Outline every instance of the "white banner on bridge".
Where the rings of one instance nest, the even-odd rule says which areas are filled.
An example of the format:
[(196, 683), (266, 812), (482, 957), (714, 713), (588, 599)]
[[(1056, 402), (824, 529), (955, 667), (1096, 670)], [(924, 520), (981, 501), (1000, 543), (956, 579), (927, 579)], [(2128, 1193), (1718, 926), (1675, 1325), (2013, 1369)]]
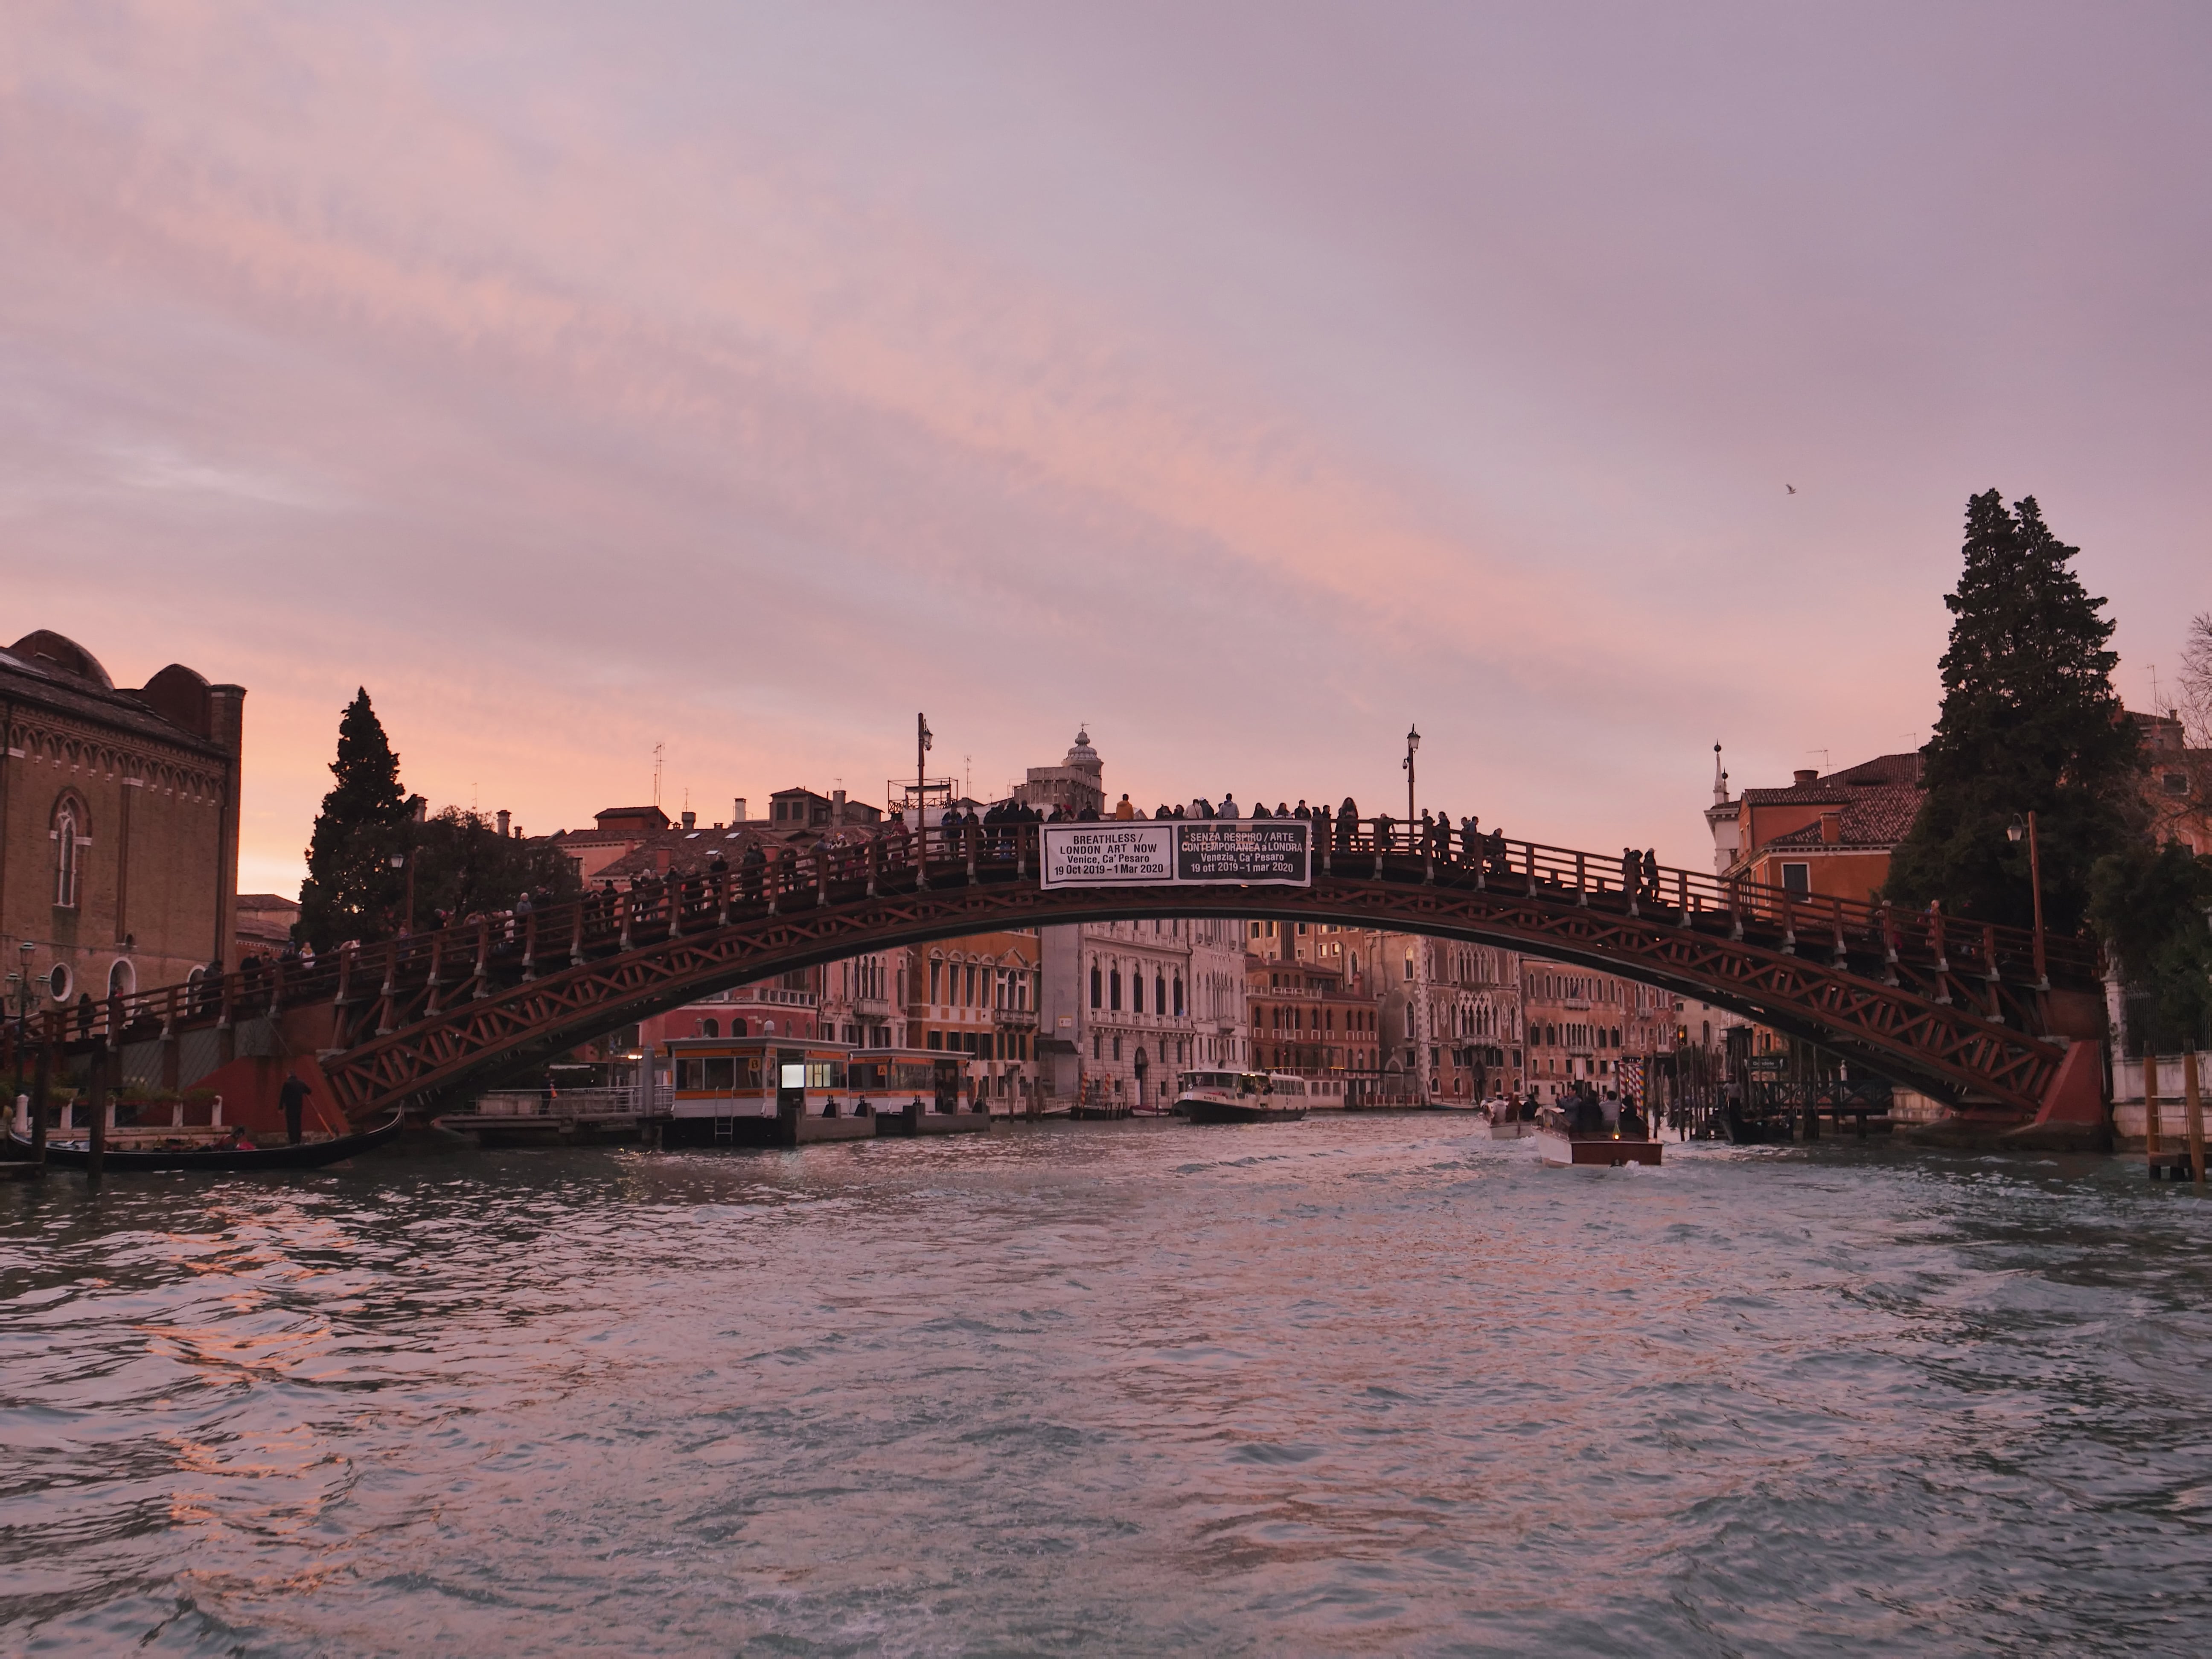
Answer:
[(1311, 823), (1303, 819), (1109, 821), (1043, 825), (1042, 885), (1046, 888), (1182, 885), (1311, 884)]

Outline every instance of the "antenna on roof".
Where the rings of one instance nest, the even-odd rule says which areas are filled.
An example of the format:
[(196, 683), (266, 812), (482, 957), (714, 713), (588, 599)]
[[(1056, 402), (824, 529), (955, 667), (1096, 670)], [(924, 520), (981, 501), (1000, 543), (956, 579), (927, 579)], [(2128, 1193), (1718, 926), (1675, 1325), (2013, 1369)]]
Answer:
[(1830, 750), (1826, 748), (1815, 748), (1806, 751), (1808, 755), (1815, 753), (1821, 755), (1823, 763), (1822, 770), (1824, 774), (1830, 769)]
[(661, 782), (665, 744), (657, 742), (653, 747), (653, 805), (657, 807), (661, 804)]

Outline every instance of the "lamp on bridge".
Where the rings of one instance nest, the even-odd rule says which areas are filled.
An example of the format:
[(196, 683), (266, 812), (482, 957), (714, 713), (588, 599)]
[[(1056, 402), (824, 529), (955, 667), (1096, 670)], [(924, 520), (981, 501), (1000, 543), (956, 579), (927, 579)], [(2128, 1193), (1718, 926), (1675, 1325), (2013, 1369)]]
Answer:
[(1407, 749), (1403, 765), (1407, 774), (1408, 800), (1407, 822), (1410, 826), (1415, 815), (1415, 755), (1420, 743), (1420, 736), (1416, 726), (1410, 726), (1407, 738)]
[(411, 935), (415, 906), (415, 869), (413, 861), (407, 853), (401, 852), (390, 854), (390, 867), (396, 872), (404, 868), (406, 872), (404, 930)]
[(2045, 957), (2044, 918), (2039, 873), (2039, 854), (2036, 834), (2035, 812), (2028, 811), (2024, 821), (2017, 814), (2006, 830), (2008, 840), (2016, 846), (2025, 838), (2029, 848), (2033, 908), (2033, 955), (2039, 989), (2049, 989)]

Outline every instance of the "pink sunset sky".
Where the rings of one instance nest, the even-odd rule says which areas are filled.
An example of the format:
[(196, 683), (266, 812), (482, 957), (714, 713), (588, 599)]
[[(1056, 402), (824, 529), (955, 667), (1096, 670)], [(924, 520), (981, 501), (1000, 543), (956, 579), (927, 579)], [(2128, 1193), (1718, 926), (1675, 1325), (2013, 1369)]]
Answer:
[(2033, 493), (2119, 621), (2123, 691), (2139, 708), (2212, 589), (2203, 496), (2212, 420), (2212, 8), (2166, 5), (738, 5), (61, 3), (0, 13), (0, 630), (68, 633), (133, 685), (172, 659), (248, 687), (244, 886), (292, 890), (344, 702), (368, 685), (416, 791), (550, 830), (651, 796), (653, 745), (665, 744), (665, 805), (712, 818), (796, 782), (878, 800), (927, 709), (941, 766), (993, 793), (1089, 726), (1116, 792), (1402, 801), (1402, 733), (1419, 721), (1424, 802), (1532, 837), (1700, 863), (1714, 740), (1740, 785), (1912, 745), (1929, 728), (1967, 495)]

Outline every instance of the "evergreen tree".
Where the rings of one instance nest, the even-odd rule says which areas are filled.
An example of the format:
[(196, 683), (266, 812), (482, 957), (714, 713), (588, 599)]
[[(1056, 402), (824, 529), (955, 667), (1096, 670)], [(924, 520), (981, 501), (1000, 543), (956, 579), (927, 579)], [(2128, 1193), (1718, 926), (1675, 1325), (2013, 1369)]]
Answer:
[(404, 875), (391, 867), (390, 858), (407, 843), (404, 827), (415, 811), (415, 802), (400, 788), (398, 759), (363, 687), (343, 714), (332, 773), (337, 781), (322, 801), (307, 851), (308, 876), (301, 889), (301, 934), (320, 950), (348, 939), (379, 938), (394, 931)]
[(1978, 919), (2027, 926), (2033, 916), (2027, 845), (2010, 843), (2004, 831), (2016, 816), (2037, 812), (2046, 922), (2057, 933), (2077, 931), (2087, 912), (2091, 866), (2130, 842), (2141, 814), (2136, 732), (2109, 679), (2118, 657), (2107, 646), (2114, 627), (2069, 566), (2078, 550), (2058, 542), (2030, 496), (2008, 512), (1995, 489), (1969, 501), (1961, 578), (1945, 602), (1955, 618), (1941, 668), (1944, 693), (1941, 716), (1923, 755), (1927, 799), (1912, 829), (1893, 858), (1887, 896), (1911, 905), (1941, 899), (1946, 909)]

